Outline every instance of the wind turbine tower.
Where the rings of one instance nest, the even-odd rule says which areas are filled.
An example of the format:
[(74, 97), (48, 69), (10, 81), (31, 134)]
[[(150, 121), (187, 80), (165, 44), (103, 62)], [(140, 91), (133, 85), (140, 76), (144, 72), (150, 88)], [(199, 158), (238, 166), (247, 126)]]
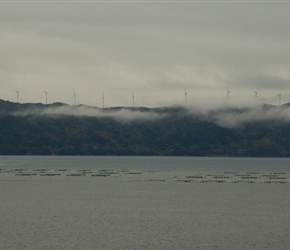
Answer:
[(255, 95), (255, 98), (257, 101), (258, 97), (258, 91), (253, 91)]
[(134, 104), (135, 97), (133, 91), (132, 94), (132, 106), (134, 109), (135, 102)]
[(231, 91), (227, 88), (226, 87), (227, 91), (227, 96), (229, 101), (230, 97), (230, 92), (233, 92)]
[(45, 94), (45, 98), (46, 104), (47, 106), (48, 95), (48, 91), (43, 91)]
[(105, 102), (104, 91), (102, 94), (102, 99), (101, 97), (102, 101), (102, 107), (104, 110), (104, 100)]
[(281, 106), (281, 95), (282, 97), (281, 93), (281, 91), (278, 95), (279, 101), (279, 106)]
[(187, 105), (187, 93), (186, 89), (184, 89), (184, 93), (185, 101), (185, 105)]
[(17, 103), (19, 103), (19, 93), (20, 91), (19, 90), (15, 90), (15, 91), (17, 94)]
[(73, 94), (74, 102), (74, 106), (76, 106), (76, 94), (74, 88), (73, 90)]

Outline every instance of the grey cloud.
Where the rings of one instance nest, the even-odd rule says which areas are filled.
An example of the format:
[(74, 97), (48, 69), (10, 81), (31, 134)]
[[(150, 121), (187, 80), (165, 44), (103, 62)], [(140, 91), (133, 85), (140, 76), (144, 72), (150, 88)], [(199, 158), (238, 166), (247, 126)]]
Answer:
[[(26, 101), (39, 101), (39, 92), (49, 87), (58, 101), (67, 96), (65, 102), (71, 101), (67, 92), (76, 87), (81, 98), (90, 104), (100, 98), (100, 92), (104, 91), (115, 100), (108, 105), (121, 105), (126, 102), (121, 99), (122, 94), (116, 94), (119, 90), (131, 92), (138, 89), (140, 102), (150, 106), (161, 100), (175, 100), (176, 91), (186, 88), (196, 92), (216, 91), (217, 95), (227, 86), (237, 91), (242, 90), (262, 89), (276, 91), (277, 88), (286, 89), (290, 76), (281, 72), (289, 66), (290, 50), (289, 11), (290, 5), (286, 3), (241, 3), (215, 2), (172, 3), (152, 2), (132, 3), (128, 2), (116, 3), (68, 3), (30, 2), (28, 3), (1, 3), (0, 18), (1, 38), (0, 48), (2, 57), (0, 75), (2, 81), (1, 86), (5, 95), (1, 98), (12, 99), (14, 89), (30, 88)], [(149, 90), (153, 93), (149, 99), (147, 94)], [(271, 67), (276, 70), (269, 73)]]

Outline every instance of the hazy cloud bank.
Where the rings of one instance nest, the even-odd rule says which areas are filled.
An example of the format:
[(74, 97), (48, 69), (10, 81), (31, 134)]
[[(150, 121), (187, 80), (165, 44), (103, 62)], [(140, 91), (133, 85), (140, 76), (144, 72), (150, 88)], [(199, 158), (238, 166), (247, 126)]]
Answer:
[(213, 111), (209, 113), (207, 119), (213, 122), (222, 127), (231, 128), (242, 126), (246, 124), (260, 122), (269, 122), (290, 123), (290, 108), (286, 106), (280, 106), (266, 107), (261, 105), (259, 106), (251, 107), (251, 108), (227, 110)]
[(175, 106), (164, 108), (153, 109), (145, 108), (128, 108), (124, 107), (107, 109), (100, 109), (95, 107), (83, 106), (78, 106), (60, 105), (62, 106), (37, 107), (33, 107), (25, 109), (20, 109), (12, 114), (18, 116), (55, 116), (59, 117), (64, 116), (90, 117), (103, 118), (111, 118), (121, 122), (144, 121), (148, 121), (172, 117), (172, 119), (177, 119), (181, 117), (191, 117), (198, 120), (212, 122), (222, 127), (231, 128), (242, 126), (246, 124), (258, 122), (271, 122), (290, 123), (290, 106), (286, 105), (278, 106), (262, 105), (258, 105), (243, 107), (218, 106), (214, 108), (205, 108), (197, 107), (193, 108), (181, 106)]
[(141, 120), (152, 120), (161, 118), (167, 115), (165, 114), (159, 114), (153, 111), (144, 111), (136, 110), (128, 108), (108, 109), (103, 110), (98, 108), (85, 106), (76, 106), (63, 105), (63, 106), (57, 107), (31, 108), (14, 112), (13, 115), (18, 116), (70, 116), (85, 117), (108, 118), (112, 118), (116, 120), (121, 121), (127, 122)]

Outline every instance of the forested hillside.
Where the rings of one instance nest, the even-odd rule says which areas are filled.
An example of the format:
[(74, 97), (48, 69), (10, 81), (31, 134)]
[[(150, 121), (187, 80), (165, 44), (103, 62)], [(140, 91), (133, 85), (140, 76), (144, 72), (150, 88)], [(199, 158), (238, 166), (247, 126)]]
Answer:
[(220, 110), (204, 113), (195, 113), (183, 107), (172, 107), (151, 109), (147, 108), (113, 108), (104, 110), (93, 107), (80, 106), (74, 107), (59, 103), (50, 105), (36, 104), (18, 104), (0, 100), (0, 154), (5, 155), (146, 155), (181, 156), (242, 156), (281, 157), (290, 156), (290, 124), (284, 114), (288, 109), (288, 105), (284, 106), (282, 111), (276, 107), (264, 107), (258, 111), (265, 112), (268, 117), (251, 120), (251, 116), (255, 116), (252, 110), (242, 109), (234, 109)]

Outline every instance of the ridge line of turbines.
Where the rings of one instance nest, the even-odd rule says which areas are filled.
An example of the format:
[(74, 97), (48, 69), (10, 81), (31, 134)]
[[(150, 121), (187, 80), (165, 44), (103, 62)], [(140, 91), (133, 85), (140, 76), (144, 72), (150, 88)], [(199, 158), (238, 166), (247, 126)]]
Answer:
[[(102, 101), (102, 107), (104, 110), (105, 106), (105, 97), (104, 92), (103, 90), (101, 99)], [(186, 88), (184, 90), (184, 104), (187, 105), (187, 96), (188, 94)], [(73, 97), (74, 106), (76, 106), (76, 99), (77, 95), (74, 89), (73, 88), (73, 92), (72, 99)], [(43, 92), (45, 95), (45, 103), (47, 106), (48, 102), (48, 89), (47, 91), (43, 91)], [(278, 103), (280, 107), (281, 105), (281, 99), (282, 97), (281, 90), (278, 95)], [(133, 91), (132, 94), (132, 107), (135, 107), (135, 96)], [(227, 94), (227, 98), (229, 101), (230, 97), (230, 93), (234, 91), (230, 90), (226, 87)], [(18, 89), (19, 90), (15, 90), (17, 97), (17, 103), (19, 103), (19, 96), (20, 90)], [(258, 89), (257, 91), (253, 91), (256, 101), (258, 98)]]
[[(72, 99), (73, 97), (74, 106), (76, 106), (76, 99), (77, 95), (74, 89), (73, 88), (73, 92)], [(102, 99), (101, 97), (102, 103), (102, 108), (106, 107), (105, 106), (105, 101), (104, 90), (102, 93)], [(48, 102), (48, 89), (47, 91), (43, 91), (43, 92), (45, 95), (45, 103), (47, 106)], [(132, 107), (135, 107), (135, 96), (133, 91), (132, 94)], [(17, 103), (19, 103), (19, 96), (20, 90), (15, 90), (15, 91), (17, 95)]]
[[(278, 95), (278, 103), (280, 107), (281, 105), (281, 99), (282, 97), (281, 90)], [(234, 91), (229, 90), (226, 86), (228, 101), (230, 98), (230, 93)], [(253, 93), (255, 94), (255, 98), (257, 101), (258, 97), (258, 89), (257, 91), (253, 91)]]

